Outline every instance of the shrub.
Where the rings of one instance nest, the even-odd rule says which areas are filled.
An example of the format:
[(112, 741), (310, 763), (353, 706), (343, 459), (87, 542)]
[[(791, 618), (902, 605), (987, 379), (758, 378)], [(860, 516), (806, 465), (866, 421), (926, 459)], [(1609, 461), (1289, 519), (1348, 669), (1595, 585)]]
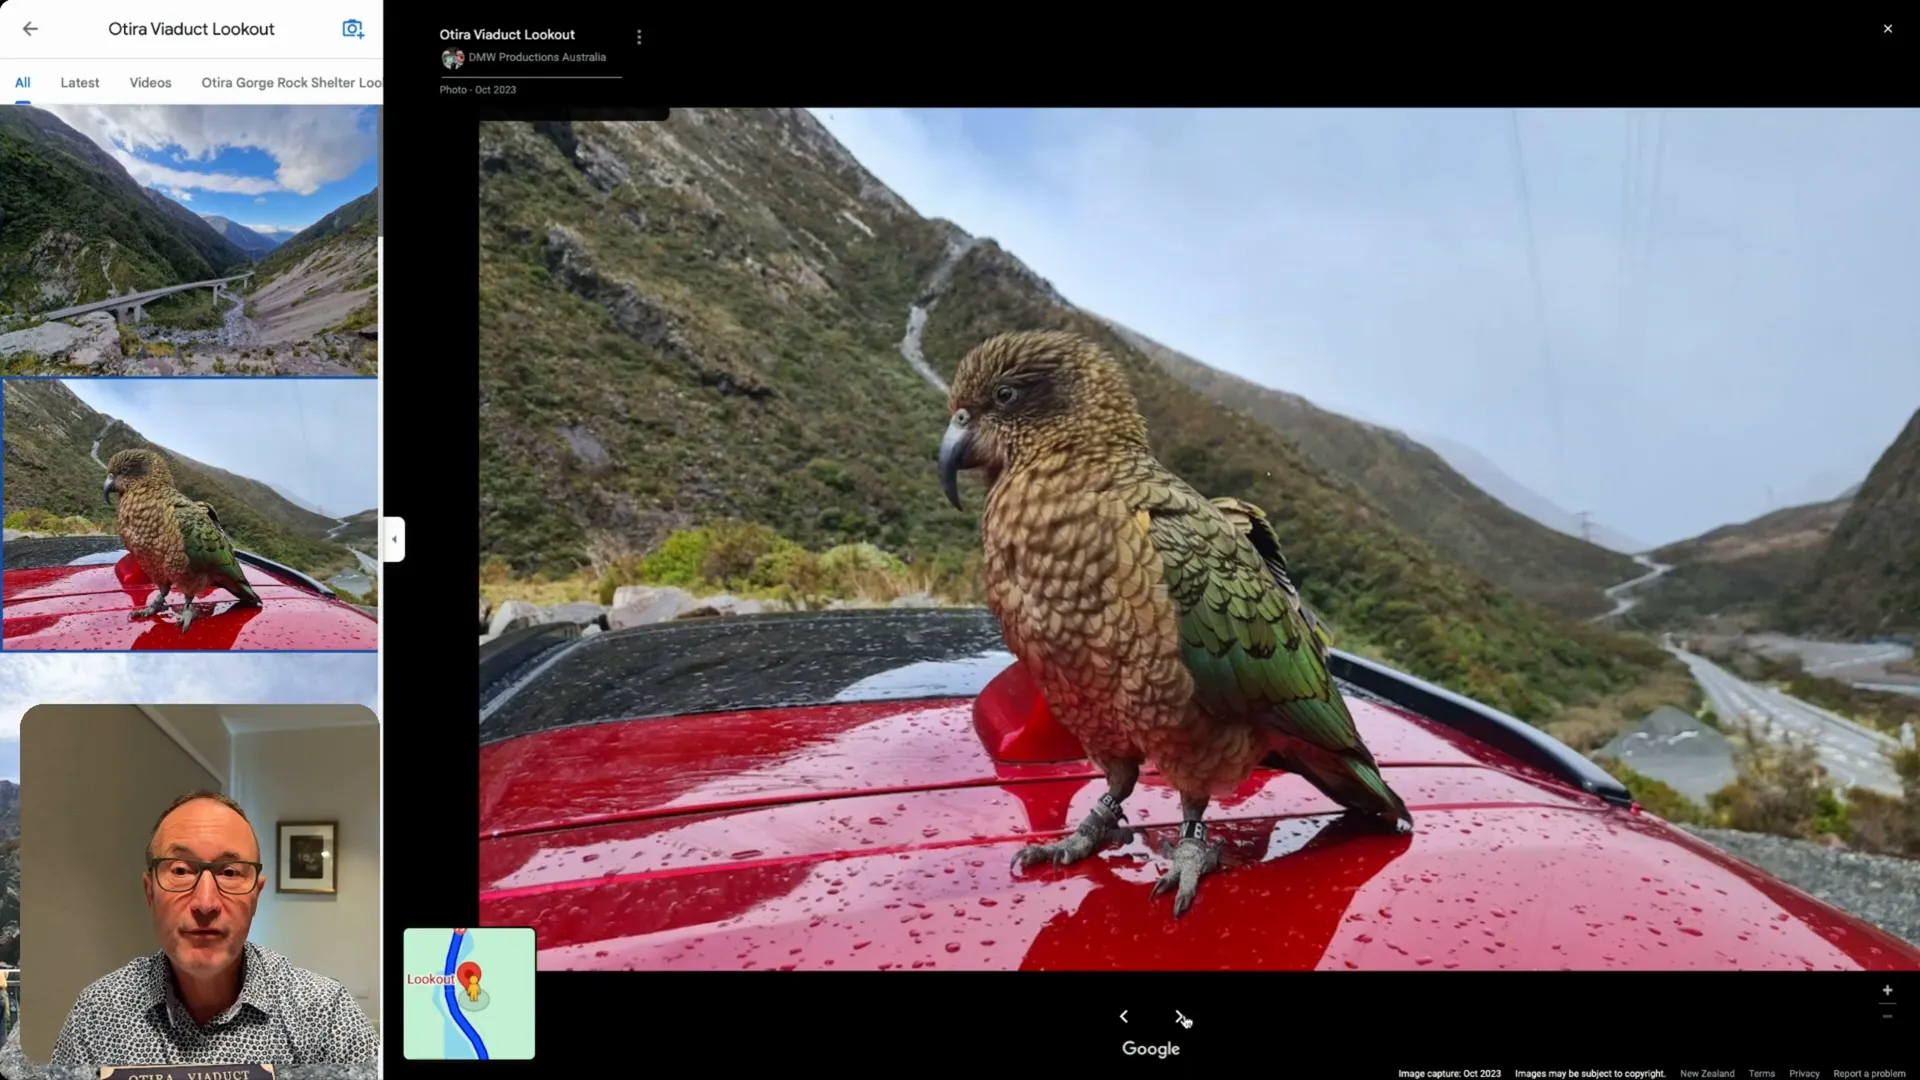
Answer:
[(1806, 839), (1824, 833), (1846, 836), (1846, 807), (1835, 795), (1813, 744), (1788, 733), (1780, 743), (1761, 737), (1749, 723), (1744, 730), (1745, 743), (1736, 754), (1736, 780), (1709, 798), (1719, 824), (1732, 829)]
[(822, 565), (830, 574), (845, 574), (855, 571), (871, 571), (883, 573), (904, 573), (907, 567), (901, 560), (870, 543), (861, 542), (836, 546), (823, 553), (820, 557)]
[(709, 543), (708, 534), (704, 529), (679, 530), (671, 534), (651, 553), (640, 560), (637, 575), (646, 582), (665, 585), (692, 586), (698, 583)]
[(723, 586), (746, 579), (753, 571), (758, 560), (774, 551), (782, 542), (782, 538), (771, 528), (763, 524), (728, 521), (713, 524), (706, 529), (706, 547), (699, 563), (699, 576), (709, 582)]

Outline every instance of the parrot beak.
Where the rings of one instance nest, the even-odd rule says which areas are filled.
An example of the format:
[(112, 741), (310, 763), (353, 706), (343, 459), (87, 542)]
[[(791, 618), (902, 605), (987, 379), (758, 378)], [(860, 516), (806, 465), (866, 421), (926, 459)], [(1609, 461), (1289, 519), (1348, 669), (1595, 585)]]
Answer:
[(942, 487), (950, 503), (958, 510), (965, 510), (958, 493), (957, 474), (959, 470), (972, 467), (973, 432), (967, 425), (968, 415), (964, 409), (955, 413), (947, 429), (940, 446), (938, 464)]
[(107, 502), (111, 505), (112, 501), (112, 495), (116, 489), (116, 478), (110, 475), (106, 479), (103, 491), (103, 496)]

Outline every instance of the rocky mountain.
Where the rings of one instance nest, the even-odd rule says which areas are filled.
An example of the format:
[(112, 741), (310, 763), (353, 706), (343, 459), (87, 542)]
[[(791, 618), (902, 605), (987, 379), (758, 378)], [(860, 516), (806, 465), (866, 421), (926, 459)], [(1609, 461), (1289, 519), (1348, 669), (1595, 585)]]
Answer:
[(1560, 533), (1581, 538), (1590, 530), (1591, 542), (1612, 551), (1630, 555), (1647, 551), (1652, 545), (1596, 522), (1583, 523), (1579, 516), (1566, 510), (1513, 478), (1483, 454), (1458, 442), (1429, 434), (1415, 433), (1414, 438), (1437, 454), (1475, 486), (1512, 509)]
[(256, 276), (247, 284), (247, 314), (259, 324), (259, 340), (266, 344), (312, 340), (323, 335), (344, 335), (377, 322), (377, 237), (379, 194), (376, 188), (329, 213), (276, 248), (258, 263)]
[(1107, 319), (1114, 333), (1185, 385), (1221, 405), (1270, 426), (1292, 440), (1321, 466), (1347, 479), (1378, 502), (1399, 526), (1431, 544), (1439, 553), (1495, 583), (1562, 614), (1578, 617), (1599, 615), (1612, 607), (1602, 590), (1643, 572), (1629, 557), (1553, 530), (1488, 495), (1432, 450), (1399, 431), (1356, 420), (1319, 408), (1303, 397), (1262, 386), (1213, 368)]
[(81, 516), (112, 532), (114, 511), (101, 495), (106, 463), (120, 449), (143, 447), (161, 452), (169, 461), (177, 486), (186, 494), (211, 503), (235, 544), (319, 578), (357, 564), (347, 547), (326, 538), (335, 521), (311, 513), (282, 499), (266, 484), (202, 463), (144, 439), (126, 424), (93, 410), (57, 380), (8, 380), (0, 385), (0, 442), (4, 442), (0, 468), (0, 512), (43, 510), (58, 517)]
[(0, 111), (0, 311), (41, 312), (150, 288), (214, 278), (250, 261), (246, 253), (205, 221), (165, 195), (142, 186), (105, 150), (45, 109), (11, 105)]
[[(944, 383), (967, 350), (994, 332), (1031, 328), (1075, 329), (1104, 343), (1135, 383), (1159, 457), (1207, 494), (1240, 496), (1270, 509), (1307, 598), (1335, 624), (1343, 647), (1361, 649), (1529, 719), (1548, 720), (1569, 705), (1637, 685), (1671, 665), (1651, 642), (1559, 617), (1443, 555), (1384, 504), (1279, 431), (1186, 385), (1098, 318), (1074, 306), (1000, 245), (918, 213), (871, 175), (805, 110), (676, 110), (669, 122), (490, 122), (480, 125), (480, 560), (522, 575), (569, 575), (610, 557), (651, 551), (673, 530), (729, 518), (759, 522), (812, 549), (868, 541), (930, 573), (963, 574), (978, 548), (978, 487), (965, 514), (946, 505), (935, 476), (936, 448), (947, 418)], [(1596, 552), (1594, 576), (1610, 571), (1610, 554)], [(1540, 530), (1513, 527), (1538, 544)]]
[(1787, 624), (1811, 633), (1855, 637), (1920, 633), (1920, 413), (1918, 409), (1858, 488), (1808, 573), (1793, 586), (1781, 605)]
[(251, 256), (258, 257), (277, 248), (286, 237), (277, 234), (267, 235), (234, 222), (220, 215), (202, 215), (203, 219), (224, 237)]
[(16, 839), (19, 834), (19, 784), (10, 780), (0, 780), (0, 839)]
[(1808, 573), (1850, 506), (1850, 499), (1842, 498), (1814, 504), (1785, 508), (1743, 523), (1720, 527), (1694, 538), (1667, 545), (1649, 554), (1655, 562), (1674, 566), (1674, 570), (1635, 593), (1641, 599), (1628, 618), (1630, 624), (1652, 628), (1681, 626), (1711, 615), (1752, 615), (1769, 622), (1775, 605), (1790, 587)]

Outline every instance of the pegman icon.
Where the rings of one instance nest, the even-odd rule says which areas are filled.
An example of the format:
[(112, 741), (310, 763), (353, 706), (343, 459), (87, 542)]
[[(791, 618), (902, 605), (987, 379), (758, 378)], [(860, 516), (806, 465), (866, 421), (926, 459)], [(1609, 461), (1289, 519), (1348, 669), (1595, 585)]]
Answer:
[(470, 1001), (478, 1001), (481, 973), (481, 968), (476, 963), (469, 961), (460, 964), (456, 971), (456, 980), (465, 991)]

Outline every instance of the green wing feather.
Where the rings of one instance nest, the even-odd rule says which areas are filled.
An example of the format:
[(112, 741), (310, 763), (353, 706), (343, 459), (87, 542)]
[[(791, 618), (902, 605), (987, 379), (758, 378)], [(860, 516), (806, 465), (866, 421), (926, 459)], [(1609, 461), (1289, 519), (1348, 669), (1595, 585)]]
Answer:
[[(1272, 534), (1259, 510), (1233, 500), (1202, 501), (1195, 498), (1180, 512), (1153, 512), (1148, 534), (1164, 565), (1169, 592), (1181, 614), (1182, 654), (1195, 681), (1197, 698), (1209, 711), (1252, 718), (1265, 714), (1286, 733), (1335, 753), (1366, 752), (1326, 664), (1325, 647), (1300, 607), (1284, 571), (1284, 559), (1266, 559), (1249, 534), (1255, 525)], [(1246, 533), (1234, 517), (1246, 521)]]
[(1326, 663), (1330, 638), (1321, 622), (1301, 604), (1272, 527), (1259, 507), (1233, 499), (1202, 500), (1175, 483), (1144, 501), (1148, 538), (1161, 557), (1168, 589), (1180, 613), (1182, 656), (1194, 680), (1197, 703), (1216, 716), (1241, 716), (1300, 741), (1279, 759), (1339, 804), (1410, 824), (1406, 805), (1386, 783), (1363, 741)]
[(246, 581), (245, 574), (236, 557), (230, 540), (223, 530), (211, 505), (176, 493), (172, 502), (172, 507), (181, 532), (189, 564), (195, 569), (206, 573), (212, 581), (226, 588), (240, 598), (258, 602), (258, 597)]

